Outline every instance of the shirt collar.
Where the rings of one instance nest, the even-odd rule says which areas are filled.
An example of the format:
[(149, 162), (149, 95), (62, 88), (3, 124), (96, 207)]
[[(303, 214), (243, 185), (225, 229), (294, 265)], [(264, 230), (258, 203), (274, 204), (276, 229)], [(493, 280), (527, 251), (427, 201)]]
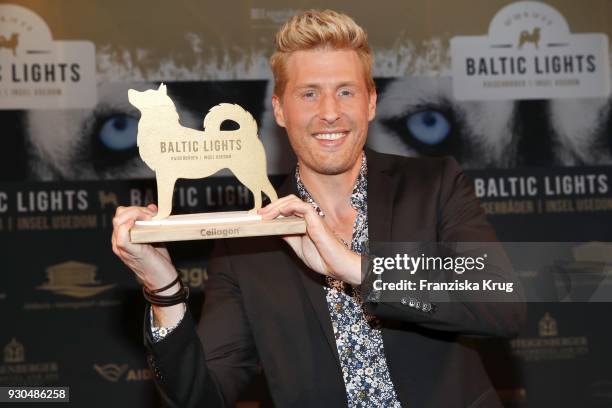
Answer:
[[(367, 163), (366, 156), (362, 151), (362, 159), (359, 173), (355, 182), (350, 199), (351, 206), (358, 211), (366, 211), (367, 195)], [(302, 200), (311, 204), (319, 215), (324, 217), (325, 215), (323, 211), (302, 183), (299, 170), (299, 163), (298, 163), (295, 170), (295, 179), (299, 196)]]

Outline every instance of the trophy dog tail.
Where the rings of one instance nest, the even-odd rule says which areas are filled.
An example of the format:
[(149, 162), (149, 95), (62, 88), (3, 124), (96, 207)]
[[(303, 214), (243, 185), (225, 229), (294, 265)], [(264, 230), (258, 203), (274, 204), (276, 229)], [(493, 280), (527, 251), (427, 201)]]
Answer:
[(205, 118), (203, 125), (207, 132), (216, 131), (220, 130), (222, 122), (229, 120), (236, 122), (244, 133), (257, 138), (257, 125), (251, 114), (238, 105), (226, 103), (221, 103), (211, 108)]

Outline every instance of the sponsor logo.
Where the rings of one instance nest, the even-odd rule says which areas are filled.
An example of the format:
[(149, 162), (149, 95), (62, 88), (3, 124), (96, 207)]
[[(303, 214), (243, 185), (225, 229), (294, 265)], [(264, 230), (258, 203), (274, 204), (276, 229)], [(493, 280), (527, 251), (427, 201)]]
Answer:
[(515, 339), (510, 342), (513, 355), (525, 361), (538, 361), (567, 360), (576, 359), (589, 353), (588, 337), (584, 336), (561, 336), (557, 322), (549, 312), (546, 312), (540, 319), (538, 323), (538, 337), (532, 338), (521, 338)]
[(201, 236), (206, 237), (211, 237), (215, 236), (222, 237), (234, 236), (240, 233), (240, 227), (228, 228), (218, 228), (212, 227), (214, 228), (205, 228), (200, 230)]
[(93, 43), (88, 41), (54, 41), (48, 26), (42, 18), (30, 10), (19, 5), (1, 4), (0, 12), (0, 109), (37, 109), (92, 108), (96, 103), (95, 48)]
[(15, 338), (12, 338), (10, 342), (5, 346), (4, 351), (4, 363), (20, 363), (25, 361), (25, 350), (22, 344), (18, 342)]
[(152, 377), (150, 370), (147, 368), (130, 368), (128, 364), (117, 364), (112, 363), (103, 365), (95, 364), (93, 366), (94, 370), (101, 376), (108, 381), (112, 382), (127, 381), (139, 381), (150, 380)]
[(540, 319), (538, 326), (539, 337), (547, 337), (558, 336), (557, 324), (556, 320), (552, 318), (548, 312)]
[(487, 36), (457, 36), (451, 39), (451, 57), (454, 95), (457, 100), (485, 100), (608, 97), (610, 90), (610, 78), (607, 34), (599, 33), (572, 34), (565, 19), (555, 8), (541, 2), (519, 1), (502, 8), (492, 19)]
[(54, 293), (77, 298), (84, 298), (94, 296), (110, 289), (116, 284), (102, 285), (95, 279), (98, 268), (94, 265), (73, 261), (69, 261), (50, 267), (46, 269), (48, 281), (37, 287), (37, 289), (50, 291)]
[(293, 16), (297, 14), (302, 11), (299, 9), (285, 8), (273, 9), (267, 8), (255, 7), (250, 9), (250, 17), (253, 22), (274, 25), (281, 25)]
[(3, 363), (0, 367), (0, 383), (5, 384), (13, 383), (22, 385), (37, 384), (44, 384), (58, 380), (58, 363), (54, 361), (44, 362), (32, 362), (26, 360), (25, 346), (14, 337), (4, 346), (3, 353)]

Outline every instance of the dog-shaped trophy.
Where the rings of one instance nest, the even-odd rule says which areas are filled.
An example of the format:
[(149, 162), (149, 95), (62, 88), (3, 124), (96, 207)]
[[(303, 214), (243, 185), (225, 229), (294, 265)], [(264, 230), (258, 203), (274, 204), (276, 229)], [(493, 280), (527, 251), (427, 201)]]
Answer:
[[(182, 126), (174, 103), (168, 95), (166, 86), (162, 83), (157, 90), (138, 91), (133, 89), (128, 90), (128, 101), (141, 112), (138, 128), (137, 143), (141, 158), (156, 174), (158, 197), (158, 214), (150, 221), (138, 221), (130, 232), (131, 240), (138, 243), (270, 235), (300, 234), (305, 233), (305, 223), (300, 217), (284, 217), (264, 222), (256, 212), (262, 205), (262, 192), (272, 201), (277, 200), (277, 194), (267, 176), (265, 151), (257, 133), (257, 125), (252, 115), (238, 105), (225, 103), (214, 106), (204, 118), (204, 132)], [(205, 178), (225, 168), (229, 169), (254, 195), (254, 208), (248, 211), (207, 213), (171, 216), (173, 192), (176, 180), (180, 178), (191, 179)], [(228, 120), (237, 123), (240, 128), (231, 131), (221, 130), (222, 123)]]

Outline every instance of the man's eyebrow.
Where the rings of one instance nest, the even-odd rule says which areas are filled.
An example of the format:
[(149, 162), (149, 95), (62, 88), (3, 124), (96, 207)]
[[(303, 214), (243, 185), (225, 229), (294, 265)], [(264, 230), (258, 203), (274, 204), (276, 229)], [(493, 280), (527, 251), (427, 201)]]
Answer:
[(349, 86), (349, 87), (353, 86), (357, 86), (357, 82), (353, 81), (344, 81), (346, 82), (342, 82), (337, 85), (338, 88)]
[[(315, 83), (306, 83), (302, 84), (298, 84), (295, 88), (299, 90), (304, 89), (319, 89), (324, 88), (327, 86), (325, 84)], [(357, 82), (353, 81), (344, 81), (332, 85), (335, 89), (348, 86), (357, 86)]]
[(309, 89), (313, 88), (318, 89), (322, 88), (321, 84), (313, 83), (307, 83), (303, 84), (298, 84), (296, 87), (296, 89), (300, 90), (305, 89)]

